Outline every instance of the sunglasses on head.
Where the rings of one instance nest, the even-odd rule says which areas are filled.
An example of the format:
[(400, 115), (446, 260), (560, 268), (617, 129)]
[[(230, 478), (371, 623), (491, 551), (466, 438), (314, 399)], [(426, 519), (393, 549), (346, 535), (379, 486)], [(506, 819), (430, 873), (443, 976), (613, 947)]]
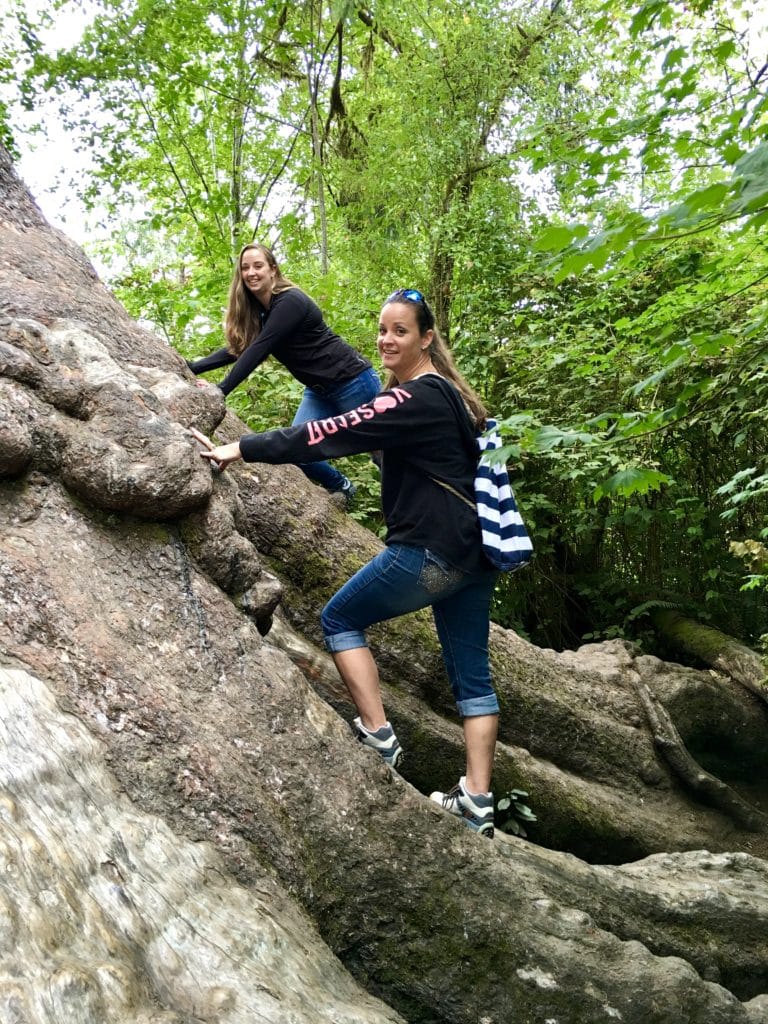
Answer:
[(395, 301), (407, 301), (415, 303), (420, 303), (426, 306), (426, 300), (422, 293), (416, 289), (398, 289), (387, 298), (387, 303)]

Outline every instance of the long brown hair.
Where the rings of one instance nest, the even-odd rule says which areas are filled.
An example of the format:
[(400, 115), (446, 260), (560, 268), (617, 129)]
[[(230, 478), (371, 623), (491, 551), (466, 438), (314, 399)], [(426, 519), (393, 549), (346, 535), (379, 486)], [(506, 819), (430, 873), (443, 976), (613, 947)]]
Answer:
[[(400, 303), (413, 307), (415, 313), (420, 334), (423, 338), (428, 331), (432, 330), (432, 339), (427, 348), (432, 363), (438, 373), (452, 382), (460, 393), (469, 412), (479, 430), (485, 430), (488, 413), (482, 401), (457, 368), (452, 355), (435, 322), (434, 314), (423, 296), (417, 301), (412, 298), (406, 298), (406, 293), (413, 290), (400, 289), (386, 300), (385, 305)], [(390, 372), (385, 383), (387, 389), (399, 383), (394, 373)]]
[(268, 246), (256, 243), (250, 243), (243, 246), (238, 256), (230, 287), (227, 308), (224, 321), (224, 329), (228, 349), (232, 355), (239, 356), (258, 336), (261, 330), (260, 307), (255, 298), (245, 286), (242, 279), (241, 264), (242, 257), (245, 252), (252, 249), (260, 252), (276, 275), (272, 290), (273, 295), (298, 286), (283, 275), (278, 263)]

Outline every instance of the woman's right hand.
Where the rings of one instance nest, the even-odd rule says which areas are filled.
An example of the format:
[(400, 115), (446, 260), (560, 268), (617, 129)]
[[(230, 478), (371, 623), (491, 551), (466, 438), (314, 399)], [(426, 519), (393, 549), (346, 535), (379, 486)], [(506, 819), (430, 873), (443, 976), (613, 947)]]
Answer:
[(206, 450), (200, 452), (201, 457), (211, 462), (215, 470), (222, 471), (231, 463), (242, 458), (238, 441), (220, 446), (214, 446), (210, 439), (194, 428), (189, 427), (189, 432)]
[(211, 448), (210, 450), (200, 452), (201, 457), (214, 463), (222, 472), (230, 463), (240, 460), (242, 456), (238, 442), (234, 442), (226, 445)]

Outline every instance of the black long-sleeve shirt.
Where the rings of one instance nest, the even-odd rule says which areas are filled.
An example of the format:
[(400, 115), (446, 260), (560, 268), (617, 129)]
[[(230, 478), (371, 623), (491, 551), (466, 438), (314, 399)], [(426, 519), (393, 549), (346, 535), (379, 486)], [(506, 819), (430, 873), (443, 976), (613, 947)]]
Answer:
[[(443, 556), (450, 564), (467, 571), (491, 568), (482, 552), (480, 527), (475, 509), (474, 480), (478, 458), (476, 430), (455, 387), (439, 375), (430, 373), (381, 393), (376, 399), (340, 416), (242, 437), (239, 446), (245, 461), (274, 464), (302, 463), (382, 449), (382, 506), (387, 525), (386, 542), (426, 547)], [(467, 500), (463, 501), (435, 480), (449, 485)]]
[(305, 386), (322, 387), (352, 379), (373, 364), (326, 326), (320, 309), (312, 299), (297, 287), (273, 295), (268, 309), (261, 308), (262, 329), (259, 335), (237, 358), (224, 348), (198, 360), (188, 361), (189, 367), (195, 375), (233, 363), (233, 369), (218, 386), (226, 396), (244, 380), (271, 354), (277, 359)]

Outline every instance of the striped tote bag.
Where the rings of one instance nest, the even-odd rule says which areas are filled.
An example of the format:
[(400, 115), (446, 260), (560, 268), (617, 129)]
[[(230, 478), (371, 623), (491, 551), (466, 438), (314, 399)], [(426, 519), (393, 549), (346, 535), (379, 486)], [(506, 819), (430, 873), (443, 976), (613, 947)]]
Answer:
[(486, 454), (500, 449), (502, 445), (501, 438), (497, 430), (497, 420), (487, 419), (487, 432), (477, 438), (480, 458), (474, 483), (477, 512), (482, 532), (482, 542), (485, 555), (496, 568), (503, 571), (515, 571), (528, 563), (532, 559), (533, 547), (532, 542), (518, 509), (504, 463), (489, 464)]

